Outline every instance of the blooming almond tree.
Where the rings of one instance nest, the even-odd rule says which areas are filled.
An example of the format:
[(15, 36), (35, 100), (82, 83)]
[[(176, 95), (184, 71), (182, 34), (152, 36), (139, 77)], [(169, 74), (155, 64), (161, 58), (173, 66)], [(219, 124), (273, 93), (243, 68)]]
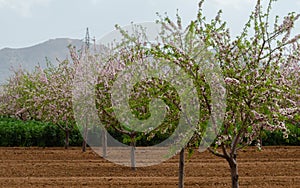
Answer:
[[(103, 123), (108, 130), (112, 129), (128, 137), (128, 141), (125, 139), (119, 141), (124, 142), (129, 142), (132, 148), (131, 153), (131, 165), (134, 170), (135, 168), (135, 155), (136, 143), (140, 138), (146, 137), (150, 140), (157, 135), (158, 131), (161, 135), (165, 135), (174, 130), (174, 122), (178, 117), (178, 108), (170, 98), (177, 94), (172, 89), (168, 92), (169, 85), (162, 80), (155, 78), (150, 78), (147, 80), (140, 80), (133, 88), (132, 95), (130, 95), (130, 100), (128, 101), (133, 113), (137, 119), (144, 120), (151, 116), (149, 108), (149, 104), (152, 98), (159, 98), (166, 102), (169, 106), (166, 119), (158, 128), (154, 128), (146, 132), (140, 132), (136, 130), (132, 130), (126, 122), (120, 122), (116, 117), (111, 100), (112, 96), (111, 93), (112, 87), (117, 77), (125, 68), (127, 66), (133, 63), (138, 63), (143, 66), (147, 66), (149, 62), (149, 48), (146, 47), (149, 43), (138, 26), (132, 26), (136, 30), (132, 36), (117, 26), (115, 27), (122, 33), (124, 38), (121, 42), (111, 49), (110, 55), (104, 57), (106, 64), (99, 74), (97, 86), (97, 105), (101, 122)], [(122, 88), (118, 88), (119, 91), (122, 91)]]
[(8, 83), (3, 85), (1, 96), (1, 104), (0, 102), (1, 115), (7, 116), (14, 115), (18, 116), (19, 118), (24, 120), (28, 117), (28, 113), (26, 108), (24, 108), (22, 104), (18, 102), (22, 96), (20, 94), (22, 79), (26, 73), (23, 69), (17, 69), (19, 70), (14, 70), (14, 74), (8, 81)]
[(52, 122), (60, 127), (65, 133), (66, 137), (65, 144), (65, 148), (67, 149), (69, 145), (69, 140), (70, 132), (75, 124), (74, 116), (73, 112), (72, 103), (72, 84), (74, 72), (74, 64), (70, 64), (68, 60), (66, 60), (59, 63), (58, 67), (56, 68), (45, 70), (45, 76), (42, 82), (45, 82), (47, 85), (43, 91), (44, 93), (43, 97), (41, 97), (42, 102), (40, 104), (38, 110), (42, 110), (41, 120), (48, 121)]
[[(259, 135), (261, 131), (266, 130), (273, 131), (278, 130), (282, 131), (284, 137), (288, 137), (288, 130), (285, 124), (288, 119), (292, 119), (299, 111), (299, 86), (296, 80), (298, 74), (297, 67), (299, 67), (299, 57), (295, 56), (295, 51), (289, 51), (289, 47), (299, 46), (299, 42), (300, 34), (292, 38), (291, 33), (295, 22), (300, 16), (293, 13), (288, 14), (280, 25), (277, 16), (273, 26), (270, 22), (270, 12), (274, 1), (270, 0), (266, 11), (263, 10), (260, 0), (258, 0), (254, 11), (251, 15), (240, 36), (232, 39), (225, 23), (220, 20), (220, 12), (210, 23), (206, 23), (201, 8), (203, 1), (200, 2), (200, 7), (197, 20), (195, 22), (199, 35), (201, 35), (207, 46), (211, 46), (216, 52), (216, 58), (220, 64), (227, 86), (227, 110), (226, 115), (221, 132), (216, 140), (215, 146), (208, 148), (216, 156), (226, 159), (231, 169), (232, 185), (233, 188), (239, 187), (238, 179), (237, 152), (255, 141), (260, 149)], [(293, 75), (287, 75), (286, 70), (293, 70)], [(221, 147), (221, 151), (216, 149)]]
[[(226, 113), (222, 128), (217, 137), (214, 144), (208, 148), (211, 153), (219, 157), (225, 158), (231, 168), (232, 187), (235, 188), (239, 187), (237, 157), (239, 150), (255, 142), (260, 149), (260, 133), (266, 130), (271, 131), (280, 130), (287, 139), (289, 131), (287, 128), (286, 123), (291, 120), (299, 120), (299, 47), (300, 35), (291, 36), (292, 30), (295, 22), (300, 16), (293, 13), (288, 14), (279, 25), (279, 19), (277, 16), (272, 26), (271, 23), (270, 13), (274, 1), (270, 0), (268, 6), (264, 12), (260, 0), (258, 0), (255, 9), (251, 15), (242, 32), (238, 37), (232, 39), (230, 35), (230, 31), (226, 26), (226, 22), (221, 21), (221, 11), (219, 11), (216, 17), (208, 23), (203, 13), (202, 7), (204, 0), (199, 2), (199, 8), (197, 19), (190, 24), (188, 28), (193, 31), (189, 36), (191, 37), (190, 44), (197, 43), (203, 43), (207, 49), (212, 49), (216, 61), (222, 70), (226, 84), (227, 98), (227, 104)], [(187, 45), (191, 48), (183, 48), (183, 45), (177, 45), (183, 41), (178, 32), (181, 29), (180, 18), (177, 18), (177, 23), (172, 22), (167, 16), (159, 21), (164, 27), (165, 31), (169, 31), (170, 35), (166, 32), (161, 34), (166, 39), (162, 45), (164, 49), (162, 51), (160, 46), (154, 49), (156, 54), (168, 59), (172, 59), (193, 74), (197, 75), (197, 62), (190, 57), (190, 51), (197, 46)], [(200, 113), (203, 116), (211, 115), (212, 109), (210, 95), (213, 94), (205, 85), (200, 86), (202, 92), (201, 96), (206, 100), (207, 114)], [(203, 75), (206, 84), (209, 79)]]
[[(116, 112), (112, 103), (112, 90), (116, 90), (120, 93), (124, 94), (124, 89), (121, 87), (132, 87), (129, 85), (121, 85), (120, 88), (114, 88), (117, 77), (124, 71), (126, 67), (136, 63), (140, 65), (136, 71), (132, 71), (131, 73), (141, 74), (142, 68), (156, 64), (159, 66), (157, 62), (166, 61), (171, 64), (174, 64), (173, 60), (177, 59), (170, 56), (162, 57), (167, 48), (157, 51), (156, 48), (160, 48), (159, 42), (154, 43), (148, 40), (144, 32), (144, 28), (133, 25), (133, 35), (129, 34), (124, 30), (117, 26), (117, 28), (123, 36), (121, 43), (118, 43), (110, 49), (103, 49), (105, 53), (102, 52), (92, 55), (90, 59), (80, 58), (80, 55), (71, 49), (72, 57), (74, 62), (88, 61), (87, 66), (91, 64), (104, 64), (97, 74), (98, 75), (96, 87), (96, 102), (100, 120), (108, 130), (113, 130), (126, 136), (120, 141), (125, 143), (129, 141), (132, 148), (131, 153), (131, 165), (135, 170), (135, 149), (136, 143), (139, 139), (147, 137), (148, 140), (163, 141), (162, 137), (170, 136), (178, 126), (180, 116), (185, 115), (180, 112), (182, 107), (181, 100), (192, 91), (187, 89), (180, 98), (175, 88), (167, 81), (157, 75), (152, 77), (144, 78), (138, 81), (133, 87), (128, 101), (131, 113), (139, 120), (147, 120), (156, 116), (159, 110), (155, 109), (150, 114), (151, 108), (150, 104), (153, 97), (162, 100), (166, 105), (166, 115), (162, 122), (153, 121), (147, 131), (139, 131), (138, 127), (131, 129), (132, 125), (127, 121), (119, 122), (120, 118), (117, 118)], [(185, 141), (189, 136), (184, 134), (179, 136), (179, 140), (181, 139)], [(78, 94), (84, 97), (84, 89), (79, 89)], [(196, 97), (204, 102), (204, 98), (195, 93)], [(202, 119), (208, 122), (209, 116), (203, 116)], [(199, 78), (199, 85), (204, 82), (203, 77)], [(129, 83), (131, 78), (125, 77), (125, 82)], [(187, 37), (185, 43), (188, 43), (190, 37)], [(178, 66), (186, 71), (186, 67)], [(103, 56), (97, 61), (97, 56)], [(82, 109), (82, 105), (79, 104), (79, 110)], [(207, 106), (201, 109), (207, 111)], [(186, 32), (190, 34), (192, 32), (188, 30)], [(85, 83), (93, 79), (87, 79)], [(118, 96), (113, 100), (119, 100)], [(170, 155), (175, 154), (171, 150)], [(160, 72), (155, 69), (155, 73)], [(177, 74), (179, 78), (183, 76)], [(78, 84), (80, 87), (84, 84)], [(142, 126), (140, 123), (136, 126)], [(196, 44), (200, 47), (202, 45)], [(157, 127), (154, 126), (158, 123)], [(82, 72), (82, 70), (77, 71)], [(165, 73), (162, 77), (166, 75)]]

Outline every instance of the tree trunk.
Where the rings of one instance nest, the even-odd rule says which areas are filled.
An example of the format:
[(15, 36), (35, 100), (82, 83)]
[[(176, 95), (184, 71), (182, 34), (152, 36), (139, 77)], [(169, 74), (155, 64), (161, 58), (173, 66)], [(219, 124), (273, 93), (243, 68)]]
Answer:
[(65, 129), (65, 137), (66, 135), (65, 142), (65, 149), (68, 149), (69, 145), (69, 129), (67, 126)]
[(86, 141), (87, 140), (83, 139), (82, 146), (82, 152), (86, 152), (86, 147), (87, 143), (86, 145)]
[(260, 146), (262, 149), (263, 145), (263, 140), (262, 142), (263, 138), (261, 134), (260, 136)]
[(184, 155), (185, 150), (184, 148), (180, 151), (180, 155), (179, 168), (179, 182), (178, 187), (180, 188), (184, 188), (184, 171), (185, 157), (185, 153)]
[(236, 156), (233, 158), (229, 159), (229, 162), (228, 160), (230, 167), (231, 172), (232, 184), (232, 188), (239, 188), (239, 184), (238, 179), (239, 177), (238, 172), (238, 168), (236, 160)]
[(136, 165), (135, 152), (135, 148), (136, 150), (135, 146), (136, 142), (135, 144), (135, 137), (132, 137), (131, 140), (131, 164), (132, 170), (136, 170)]
[(82, 146), (82, 152), (86, 152), (87, 141), (88, 137), (87, 139), (88, 132), (88, 128), (87, 125), (85, 125), (84, 130), (84, 134)]
[(102, 133), (102, 148), (103, 156), (101, 157), (106, 158), (107, 156), (107, 133), (105, 129), (103, 129), (101, 135)]

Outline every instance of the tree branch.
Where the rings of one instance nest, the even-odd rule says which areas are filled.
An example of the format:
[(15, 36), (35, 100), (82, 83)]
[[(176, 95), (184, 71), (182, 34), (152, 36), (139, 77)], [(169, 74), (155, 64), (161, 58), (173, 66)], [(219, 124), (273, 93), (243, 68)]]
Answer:
[(218, 157), (220, 157), (226, 159), (227, 159), (226, 156), (214, 150), (209, 147), (208, 146), (208, 151), (214, 155)]

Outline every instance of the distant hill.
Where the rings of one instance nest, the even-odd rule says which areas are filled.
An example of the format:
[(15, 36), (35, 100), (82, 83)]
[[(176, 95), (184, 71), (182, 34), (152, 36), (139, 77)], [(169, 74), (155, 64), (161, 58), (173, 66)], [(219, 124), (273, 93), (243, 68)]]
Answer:
[(51, 61), (54, 65), (57, 64), (56, 58), (63, 60), (69, 57), (68, 47), (70, 44), (74, 45), (78, 49), (82, 48), (83, 43), (81, 40), (75, 39), (60, 38), (58, 39), (52, 39), (43, 43), (30, 47), (17, 49), (7, 48), (0, 50), (0, 84), (4, 84), (12, 73), (11, 68), (13, 67), (17, 68), (20, 66), (25, 69), (29, 70), (33, 70), (36, 65), (40, 64), (42, 68), (46, 67), (46, 58)]

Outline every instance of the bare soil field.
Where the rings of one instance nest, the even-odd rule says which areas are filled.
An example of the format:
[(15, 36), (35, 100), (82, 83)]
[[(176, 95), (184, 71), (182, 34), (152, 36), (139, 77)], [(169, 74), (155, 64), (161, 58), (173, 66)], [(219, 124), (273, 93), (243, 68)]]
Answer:
[[(159, 165), (148, 167), (138, 168), (135, 172), (128, 167), (120, 166), (112, 163), (100, 157), (90, 149), (84, 153), (81, 152), (81, 148), (72, 148), (65, 150), (62, 148), (0, 148), (0, 187), (96, 187), (124, 187), (128, 188), (137, 187), (163, 187), (170, 188), (177, 187), (178, 167), (179, 156), (178, 155)], [(300, 146), (296, 147), (264, 147), (262, 151), (258, 151), (254, 148), (249, 148), (239, 153), (238, 157), (240, 180), (240, 187), (275, 188), (283, 187), (300, 188)], [(231, 183), (229, 167), (225, 160), (214, 156), (207, 152), (201, 153), (196, 152), (186, 163), (185, 172), (185, 186), (206, 188), (217, 187), (230, 187)]]

